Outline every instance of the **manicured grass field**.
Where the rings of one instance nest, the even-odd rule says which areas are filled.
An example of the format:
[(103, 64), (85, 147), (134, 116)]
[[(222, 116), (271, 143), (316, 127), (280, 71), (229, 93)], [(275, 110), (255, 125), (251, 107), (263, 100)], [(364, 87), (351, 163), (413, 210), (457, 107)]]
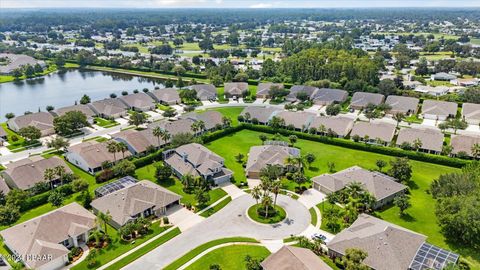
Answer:
[(242, 237), (234, 237), (230, 238), (226, 238), (214, 240), (206, 243), (195, 248), (189, 252), (173, 262), (171, 264), (164, 268), (164, 270), (175, 270), (177, 269), (198, 255), (204, 251), (212, 247), (222, 244), (226, 243), (239, 242), (254, 243), (258, 243), (258, 241), (254, 239), (250, 238)]
[(267, 257), (270, 253), (266, 248), (262, 246), (244, 245), (233, 245), (219, 248), (208, 253), (185, 269), (190, 270), (202, 270), (209, 269), (210, 265), (214, 264), (218, 264), (222, 269), (241, 270), (246, 269), (245, 264), (245, 257), (248, 255), (255, 259), (261, 260)]
[(112, 127), (120, 124), (114, 120), (108, 120), (103, 118), (97, 117), (95, 119), (96, 124), (101, 127), (107, 128)]
[[(14, 150), (16, 149), (21, 150), (21, 148), (29, 146), (34, 144), (38, 144), (38, 142), (27, 143), (24, 138), (8, 128), (7, 123), (1, 123), (0, 126), (4, 129), (7, 134), (7, 142), (10, 144), (6, 147), (10, 150)], [(15, 141), (11, 139), (16, 136), (18, 140)]]
[(286, 214), (285, 210), (281, 207), (277, 205), (274, 208), (276, 213), (272, 216), (268, 217), (263, 216), (258, 212), (264, 207), (260, 204), (258, 204), (251, 206), (248, 210), (248, 216), (253, 220), (260, 223), (269, 224), (273, 224), (278, 223), (285, 219), (286, 215)]
[(168, 241), (181, 233), (179, 228), (176, 228), (155, 240), (147, 244), (143, 247), (129, 255), (123, 258), (117, 262), (106, 268), (106, 269), (111, 270), (115, 270), (120, 269), (124, 267), (130, 263), (144, 255), (152, 250)]
[(220, 112), (222, 115), (230, 118), (232, 122), (233, 127), (234, 126), (238, 125), (238, 115), (242, 112), (245, 107), (241, 106), (234, 106), (230, 107), (223, 107), (211, 109), (208, 110), (214, 110)]
[(208, 217), (219, 211), (224, 207), (230, 202), (232, 201), (232, 198), (230, 196), (224, 199), (219, 203), (211, 208), (200, 214), (200, 216), (204, 217)]
[[(427, 235), (430, 243), (458, 252), (474, 266), (480, 269), (480, 253), (471, 249), (459, 247), (453, 243), (448, 243), (440, 231), (434, 211), (436, 203), (428, 191), (431, 182), (443, 174), (458, 171), (458, 169), (450, 167), (412, 160), (411, 163), (413, 171), (411, 190), (411, 201), (412, 207), (406, 211), (407, 215), (400, 217), (398, 209), (394, 206), (377, 213), (379, 217), (417, 232)], [(302, 154), (313, 153), (317, 158), (305, 172), (309, 178), (329, 171), (327, 163), (333, 161), (335, 165), (335, 170), (339, 171), (355, 165), (368, 169), (376, 169), (375, 162), (380, 159), (390, 161), (395, 158), (385, 155), (346, 148), (299, 139), (295, 146), (301, 149)], [(225, 158), (225, 165), (234, 172), (236, 183), (246, 181), (244, 169), (235, 159), (235, 155), (241, 153), (247, 156), (250, 146), (261, 145), (259, 137), (261, 133), (248, 130), (243, 130), (209, 143), (206, 147)], [(267, 134), (268, 139), (273, 135)], [(384, 171), (388, 171), (388, 167)]]
[(311, 223), (314, 227), (315, 225), (316, 227), (318, 220), (317, 214), (313, 207), (309, 209), (309, 210), (311, 217)]
[(137, 246), (168, 229), (168, 227), (162, 227), (158, 226), (158, 223), (153, 223), (151, 227), (150, 232), (142, 237), (135, 239), (135, 242), (126, 242), (122, 240), (116, 230), (112, 227), (108, 226), (108, 233), (112, 241), (111, 244), (104, 248), (98, 250), (98, 255), (96, 256), (97, 264), (92, 267), (88, 267), (86, 259), (85, 260), (71, 268), (72, 270), (89, 269), (96, 269), (102, 265), (114, 259), (120, 255)]
[[(194, 194), (188, 194), (183, 191), (183, 186), (181, 182), (177, 178), (173, 177), (168, 182), (160, 183), (159, 184), (164, 187), (182, 196), (181, 203), (188, 204), (192, 204), (190, 205), (196, 206), (197, 202), (196, 202)], [(151, 181), (157, 183), (154, 175), (156, 169), (155, 164), (151, 164), (136, 170), (137, 179), (142, 180), (146, 179)], [(227, 193), (221, 189), (217, 188), (209, 191), (210, 201), (202, 207), (207, 207), (221, 198), (227, 195)], [(200, 208), (195, 210), (201, 210)]]

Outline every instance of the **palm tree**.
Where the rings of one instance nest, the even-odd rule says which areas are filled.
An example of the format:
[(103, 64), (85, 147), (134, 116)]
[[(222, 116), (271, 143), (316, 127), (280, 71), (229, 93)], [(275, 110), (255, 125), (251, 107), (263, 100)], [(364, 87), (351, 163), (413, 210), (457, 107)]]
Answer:
[(306, 157), (298, 155), (300, 156), (295, 157), (294, 159), (295, 163), (297, 166), (299, 172), (303, 172), (303, 168), (304, 168), (306, 164), (305, 158)]
[(247, 112), (244, 114), (244, 118), (245, 122), (248, 122), (250, 120), (251, 116), (249, 112)]
[(118, 149), (116, 150), (122, 153), (122, 159), (126, 158), (125, 157), (125, 152), (128, 151), (128, 146), (123, 142), (121, 142), (117, 144)]
[(61, 185), (63, 185), (63, 182), (66, 171), (64, 167), (60, 165), (58, 166), (57, 166), (53, 168), (55, 175), (57, 175), (59, 178), (61, 182)]
[(361, 183), (357, 182), (351, 182), (345, 189), (345, 193), (354, 198), (359, 198), (359, 197), (363, 192), (364, 194), (364, 190)]
[(193, 124), (192, 122), (191, 129), (192, 130), (194, 134), (198, 134), (197, 133), (199, 130), (198, 122), (194, 122)]
[(108, 152), (113, 154), (114, 158), (114, 163), (116, 163), (116, 153), (118, 150), (117, 142), (113, 140), (110, 140), (107, 144), (107, 148)]
[(277, 197), (280, 192), (281, 188), (281, 182), (279, 181), (274, 181), (271, 185), (270, 189), (273, 194), (274, 194), (274, 208), (276, 205)]
[(91, 237), (92, 235), (95, 240), (95, 246), (98, 247), (100, 246), (100, 240), (102, 236), (102, 234), (98, 228), (96, 229), (91, 232)]
[(160, 138), (164, 132), (159, 126), (155, 126), (157, 127), (153, 128), (152, 132), (153, 136), (157, 137), (158, 144), (159, 148), (161, 144), (160, 143)]
[(184, 186), (184, 189), (189, 189), (191, 186), (194, 180), (193, 176), (189, 174), (185, 174), (187, 175), (182, 176), (181, 181)]
[(268, 209), (271, 205), (272, 204), (272, 200), (270, 196), (263, 196), (262, 201), (262, 203), (261, 201), (263, 207), (265, 207), (265, 218), (269, 217), (268, 216)]
[(392, 118), (397, 122), (397, 126), (396, 124), (397, 128), (399, 124), (405, 117), (406, 116), (402, 113), (398, 112), (394, 114)]
[(260, 186), (257, 186), (253, 188), (251, 192), (251, 196), (256, 200), (256, 204), (258, 204), (258, 201), (261, 197), (261, 190)]
[(52, 168), (47, 168), (46, 170), (45, 168), (44, 175), (44, 180), (48, 182), (50, 184), (52, 189), (53, 189), (53, 185), (51, 185), (51, 181), (55, 178), (56, 173), (54, 169)]
[(107, 209), (107, 212), (105, 213), (99, 211), (97, 216), (98, 220), (99, 220), (103, 223), (104, 227), (104, 231), (106, 235), (107, 233), (107, 224), (109, 223), (112, 218), (112, 217)]
[(471, 150), (472, 158), (473, 156), (476, 160), (479, 156), (480, 158), (480, 143), (476, 143), (472, 146)]
[(222, 122), (225, 128), (226, 127), (227, 127), (231, 125), (231, 119), (229, 117), (223, 116), (222, 118)]
[(200, 133), (204, 133), (203, 132), (205, 129), (206, 128), (205, 123), (204, 121), (198, 121), (197, 123)]
[(321, 124), (318, 129), (318, 132), (322, 135), (324, 135), (326, 132), (326, 127), (322, 124)]
[(418, 138), (414, 140), (412, 146), (413, 146), (413, 150), (414, 149), (417, 151), (421, 148), (423, 144), (421, 140)]

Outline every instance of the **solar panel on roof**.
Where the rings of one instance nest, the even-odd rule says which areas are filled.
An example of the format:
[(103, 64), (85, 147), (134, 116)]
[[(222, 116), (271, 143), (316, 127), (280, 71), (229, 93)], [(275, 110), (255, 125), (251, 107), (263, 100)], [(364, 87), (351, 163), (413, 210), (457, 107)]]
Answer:
[(101, 197), (121, 189), (134, 185), (137, 181), (136, 179), (130, 176), (126, 176), (113, 182), (100, 187), (95, 190), (95, 194), (97, 197)]
[(416, 255), (412, 261), (409, 269), (416, 270), (421, 270), (428, 269), (441, 270), (450, 264), (454, 264), (458, 261), (459, 255), (432, 245), (425, 242), (418, 250)]

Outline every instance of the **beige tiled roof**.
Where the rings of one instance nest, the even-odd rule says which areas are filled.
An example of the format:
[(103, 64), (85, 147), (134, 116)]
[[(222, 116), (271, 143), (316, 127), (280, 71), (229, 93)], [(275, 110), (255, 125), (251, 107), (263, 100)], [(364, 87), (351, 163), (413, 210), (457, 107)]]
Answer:
[(143, 108), (141, 109), (155, 107), (155, 105), (154, 101), (148, 94), (144, 93), (134, 93), (136, 94), (132, 94), (120, 97), (120, 99), (130, 107), (139, 108)]
[[(103, 162), (107, 161), (110, 162), (114, 162), (115, 160), (113, 153), (108, 152), (107, 146), (107, 142), (100, 143), (95, 141), (86, 141), (88, 142), (83, 142), (79, 144), (69, 147), (67, 152), (72, 152), (77, 154), (83, 158), (90, 168), (97, 168), (101, 166)], [(117, 160), (122, 159), (122, 153), (117, 152), (115, 155)], [(124, 153), (126, 158), (132, 154), (128, 151)]]
[(452, 137), (450, 143), (453, 148), (452, 152), (453, 154), (457, 154), (460, 152), (464, 152), (471, 157), (472, 153), (472, 147), (476, 144), (480, 144), (480, 136), (468, 135), (452, 135)]
[(248, 172), (260, 172), (260, 170), (268, 165), (279, 165), (284, 166), (286, 160), (289, 156), (296, 157), (300, 156), (300, 149), (291, 147), (276, 145), (263, 145), (261, 146), (255, 146), (251, 147), (248, 156), (248, 158), (245, 170)]
[(345, 101), (348, 97), (348, 92), (344, 90), (338, 89), (325, 88), (321, 88), (316, 91), (312, 94), (312, 98), (314, 101), (317, 100), (328, 103), (341, 103)]
[(281, 110), (271, 106), (262, 107), (258, 106), (248, 106), (244, 108), (244, 109), (241, 113), (242, 117), (243, 115), (244, 117), (247, 112), (250, 114), (250, 119), (252, 119), (256, 118), (259, 122), (264, 123), (268, 123), (268, 122), (272, 116), (281, 111)]
[(317, 87), (302, 85), (295, 85), (290, 88), (290, 92), (287, 97), (288, 102), (289, 101), (293, 101), (297, 100), (297, 94), (301, 92), (305, 92), (309, 98), (313, 95), (314, 92), (318, 90), (318, 88)]
[(207, 130), (213, 129), (214, 128), (218, 125), (223, 125), (223, 124), (222, 120), (223, 116), (220, 112), (216, 111), (204, 111), (206, 112), (199, 113), (193, 112), (185, 114), (180, 117), (183, 119), (190, 119), (196, 122), (199, 121), (203, 121)]
[(110, 99), (106, 99), (92, 102), (90, 105), (98, 114), (103, 114), (109, 116), (126, 113), (127, 109), (127, 106), (118, 98), (108, 98)]
[(87, 105), (81, 104), (77, 104), (79, 105), (74, 105), (60, 108), (54, 111), (55, 114), (59, 116), (61, 116), (68, 112), (73, 111), (79, 111), (83, 113), (89, 118), (93, 117), (95, 114), (95, 112)]
[(61, 166), (64, 167), (67, 173), (72, 173), (71, 169), (67, 165), (64, 160), (56, 156), (46, 159), (39, 156), (34, 156), (34, 157), (23, 159), (6, 165), (7, 169), (4, 171), (2, 173), (11, 179), (19, 189), (26, 190), (34, 187), (36, 183), (47, 181), (44, 178), (44, 173), (47, 168), (53, 168), (57, 166)]
[(462, 110), (462, 114), (465, 118), (467, 120), (480, 120), (480, 104), (468, 103), (463, 103)]
[(0, 137), (6, 137), (7, 135), (7, 134), (3, 127), (1, 125), (0, 128)]
[(377, 172), (372, 172), (357, 166), (354, 166), (333, 174), (325, 174), (314, 177), (312, 181), (326, 188), (332, 192), (338, 191), (344, 188), (348, 185), (354, 182), (357, 182), (363, 185), (363, 187), (379, 201), (384, 198), (397, 193), (407, 188), (405, 185), (399, 183), (393, 178), (387, 175)]
[(438, 130), (426, 128), (421, 129), (419, 128), (403, 128), (399, 131), (396, 143), (400, 145), (405, 142), (413, 144), (416, 139), (418, 139), (422, 142), (422, 146), (419, 148), (441, 152), (443, 145), (444, 137), (443, 133)]
[(333, 269), (324, 262), (314, 253), (311, 250), (304, 248), (289, 246), (283, 246), (281, 249), (267, 257), (261, 264), (264, 270), (330, 270)]
[(10, 189), (3, 178), (0, 175), (0, 191), (3, 192), (4, 195), (7, 195), (9, 193)]
[(441, 116), (456, 115), (458, 105), (456, 104), (458, 103), (444, 101), (430, 100), (424, 100), (422, 107), (422, 114), (426, 114), (437, 115)]
[(310, 125), (310, 128), (314, 127), (318, 131), (321, 126), (323, 125), (327, 131), (330, 129), (336, 134), (340, 136), (345, 136), (349, 133), (352, 128), (354, 123), (353, 119), (348, 118), (344, 117), (333, 117), (319, 116), (315, 116), (313, 121)]
[[(118, 140), (123, 140), (134, 149), (137, 153), (141, 153), (146, 151), (150, 146), (158, 147), (158, 139), (153, 136), (151, 130), (145, 129), (147, 130), (138, 131), (130, 129), (131, 130), (126, 130), (118, 132), (119, 133), (112, 134), (112, 138)], [(164, 143), (160, 137), (160, 144)]]
[(15, 122), (19, 129), (25, 127), (29, 126), (33, 126), (36, 127), (42, 131), (53, 128), (53, 120), (54, 118), (50, 113), (46, 112), (39, 112), (35, 113), (18, 116), (8, 121), (12, 121)]
[(379, 105), (380, 104), (384, 101), (384, 96), (380, 94), (375, 93), (363, 92), (355, 92), (352, 97), (351, 104), (351, 106), (359, 106), (364, 107), (368, 105), (369, 104)]
[(178, 90), (173, 88), (165, 88), (163, 89), (155, 90), (151, 92), (159, 102), (172, 103), (176, 102), (178, 103), (181, 101)]
[[(60, 243), (71, 237), (75, 237), (92, 229), (95, 228), (95, 222), (96, 216), (78, 204), (74, 202), (46, 214), (4, 230), (0, 232), (0, 234), (4, 239), (8, 246), (24, 257), (28, 255), (36, 254), (45, 256), (52, 255), (53, 260), (70, 252)], [(44, 260), (39, 260), (31, 261), (27, 260), (26, 262), (30, 268), (38, 268), (49, 261)], [(70, 234), (73, 232), (77, 233), (74, 235)]]
[(112, 220), (118, 224), (123, 225), (127, 222), (132, 219), (132, 217), (150, 208), (155, 207), (155, 209), (159, 209), (179, 200), (182, 197), (148, 180), (143, 180), (133, 185), (116, 191), (96, 199), (91, 202), (92, 207), (104, 213), (109, 212), (112, 217)]
[(410, 264), (420, 247), (426, 240), (425, 236), (411, 231), (401, 227), (371, 216), (364, 214), (360, 214), (356, 221), (348, 228), (337, 234), (327, 245), (329, 249), (344, 255), (347, 248), (358, 248), (368, 253), (368, 257), (364, 261), (365, 264), (376, 270), (402, 270), (409, 269)]
[(209, 99), (216, 98), (217, 94), (217, 90), (213, 84), (198, 84), (196, 85), (192, 85), (191, 88), (196, 91), (197, 95), (197, 97), (201, 100), (205, 100)]
[(381, 122), (367, 122), (359, 121), (354, 124), (351, 134), (351, 136), (357, 135), (363, 138), (367, 135), (373, 140), (378, 138), (386, 142), (391, 142), (395, 134), (396, 126), (392, 124)]
[(310, 124), (313, 120), (316, 114), (312, 113), (303, 111), (292, 112), (294, 111), (281, 111), (276, 114), (276, 116), (285, 120), (285, 125), (287, 126), (292, 124), (295, 128), (300, 129), (308, 128)]
[(400, 112), (404, 113), (411, 112), (416, 112), (419, 103), (419, 99), (411, 97), (399, 96), (392, 95), (388, 96), (385, 102), (386, 104), (390, 105), (391, 109), (389, 110), (392, 112)]
[(227, 93), (231, 95), (240, 96), (247, 91), (248, 88), (248, 84), (244, 82), (234, 82), (230, 83), (225, 83), (224, 86), (224, 91), (227, 95)]
[(283, 89), (284, 87), (284, 85), (280, 83), (259, 83), (257, 87), (257, 91), (256, 94), (259, 95), (269, 95), (269, 92), (272, 86), (275, 86), (279, 88), (279, 89)]
[(154, 128), (158, 126), (162, 129), (168, 131), (172, 136), (181, 133), (189, 133), (193, 134), (192, 128), (191, 128), (194, 121), (190, 119), (178, 119), (180, 120), (172, 121), (164, 120), (156, 122), (154, 122), (148, 125), (148, 129), (153, 130)]

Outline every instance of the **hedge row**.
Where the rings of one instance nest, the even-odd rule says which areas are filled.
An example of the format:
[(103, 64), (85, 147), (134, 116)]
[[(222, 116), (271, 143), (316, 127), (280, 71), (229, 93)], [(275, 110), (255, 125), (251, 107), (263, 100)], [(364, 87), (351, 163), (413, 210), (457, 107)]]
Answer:
[[(43, 205), (47, 203), (48, 203), (48, 198), (50, 195), (52, 191), (48, 191), (28, 198), (24, 201), (23, 201), (20, 206), (20, 211), (24, 212), (29, 210)], [(62, 193), (66, 196), (70, 195), (74, 193), (71, 184), (65, 184), (55, 189), (58, 191)]]
[(223, 137), (237, 132), (245, 128), (241, 125), (237, 125), (239, 126), (230, 127), (202, 135), (202, 137), (201, 138), (203, 143), (208, 143)]
[(471, 161), (450, 157), (405, 150), (398, 148), (361, 143), (355, 142), (350, 140), (339, 138), (333, 138), (329, 137), (282, 129), (274, 129), (270, 126), (256, 125), (246, 123), (242, 123), (240, 126), (246, 129), (261, 132), (272, 134), (278, 133), (285, 136), (294, 135), (301, 139), (313, 141), (350, 148), (353, 149), (371, 152), (393, 156), (400, 157), (407, 157), (413, 160), (421, 161), (443, 165), (460, 168)]

